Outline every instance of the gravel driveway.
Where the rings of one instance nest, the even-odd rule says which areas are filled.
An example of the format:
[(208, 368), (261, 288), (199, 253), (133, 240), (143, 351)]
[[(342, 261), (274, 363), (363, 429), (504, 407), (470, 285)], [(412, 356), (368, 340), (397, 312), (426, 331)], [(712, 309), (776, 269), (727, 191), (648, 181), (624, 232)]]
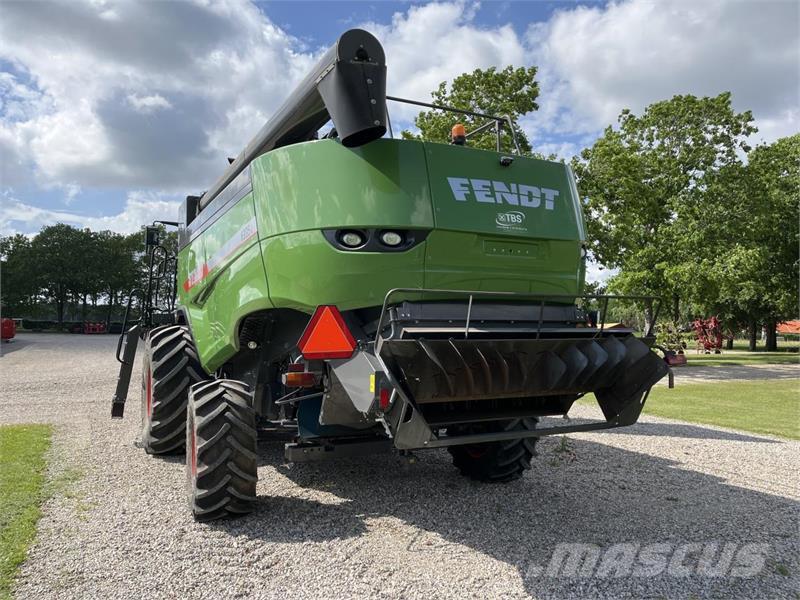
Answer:
[[(755, 380), (770, 379), (795, 379), (800, 378), (800, 364), (756, 364), (752, 365), (730, 365), (708, 366), (674, 367), (674, 371), (676, 385), (687, 383), (699, 383), (719, 381)], [(662, 385), (667, 385), (667, 377), (658, 382)]]
[[(0, 360), (0, 423), (47, 422), (57, 424), (50, 477), (63, 483), (45, 506), (37, 540), (22, 571), (16, 593), (19, 598), (359, 597), (416, 598), (509, 597), (798, 598), (800, 563), (798, 535), (800, 443), (653, 418), (614, 433), (576, 434), (566, 439), (543, 439), (532, 469), (521, 480), (502, 486), (476, 485), (457, 476), (446, 452), (420, 452), (418, 463), (404, 466), (397, 457), (384, 456), (330, 463), (284, 465), (280, 442), (267, 443), (260, 451), (258, 512), (243, 519), (203, 525), (193, 523), (184, 505), (182, 460), (151, 458), (135, 447), (139, 412), (137, 393), (123, 422), (109, 419), (110, 401), (117, 373), (113, 336), (22, 334)], [(655, 542), (691, 552), (675, 569), (653, 576), (581, 576), (547, 569), (560, 544), (586, 544), (608, 556), (613, 549), (640, 549)], [(765, 544), (766, 564), (759, 574), (751, 577), (714, 577), (676, 568), (691, 563), (692, 552), (713, 546), (739, 548), (744, 544)], [(589, 416), (591, 408), (581, 408), (578, 417)]]

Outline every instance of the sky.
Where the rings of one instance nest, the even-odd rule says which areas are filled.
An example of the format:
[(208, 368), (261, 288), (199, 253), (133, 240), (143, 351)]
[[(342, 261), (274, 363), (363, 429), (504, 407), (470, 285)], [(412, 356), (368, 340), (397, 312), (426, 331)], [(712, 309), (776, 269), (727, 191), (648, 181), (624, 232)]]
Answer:
[[(800, 2), (629, 0), (614, 2), (297, 2), (253, 2), (249, 0), (143, 1), (70, 0), (59, 3), (1, 0), (0, 19), (0, 235), (35, 233), (44, 225), (58, 222), (128, 233), (155, 219), (175, 219), (181, 198), (204, 191), (225, 169), (227, 156), (236, 156), (329, 45), (347, 28), (362, 26), (382, 41), (387, 55), (389, 94), (425, 100), (439, 83), (476, 68), (536, 65), (540, 85), (539, 110), (520, 120), (535, 150), (569, 159), (594, 141), (625, 107), (640, 113), (648, 104), (679, 94), (712, 95), (731, 90), (735, 110), (752, 110), (759, 131), (750, 141), (763, 144), (800, 131)], [(394, 129), (413, 124), (414, 109), (390, 107)]]

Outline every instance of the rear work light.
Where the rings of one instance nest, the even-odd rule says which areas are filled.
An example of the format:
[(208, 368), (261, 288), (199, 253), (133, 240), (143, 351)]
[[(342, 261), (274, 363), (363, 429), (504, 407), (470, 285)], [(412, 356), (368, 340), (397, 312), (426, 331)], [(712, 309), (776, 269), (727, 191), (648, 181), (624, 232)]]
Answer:
[(304, 358), (308, 360), (317, 360), (351, 358), (357, 344), (335, 305), (322, 305), (317, 308), (305, 329), (297, 345)]
[(342, 244), (349, 248), (356, 248), (362, 246), (366, 241), (362, 233), (355, 231), (344, 231), (340, 233), (339, 238)]
[(403, 237), (400, 233), (393, 231), (386, 231), (380, 234), (380, 238), (381, 242), (388, 246), (392, 247), (396, 247), (401, 245), (404, 241)]

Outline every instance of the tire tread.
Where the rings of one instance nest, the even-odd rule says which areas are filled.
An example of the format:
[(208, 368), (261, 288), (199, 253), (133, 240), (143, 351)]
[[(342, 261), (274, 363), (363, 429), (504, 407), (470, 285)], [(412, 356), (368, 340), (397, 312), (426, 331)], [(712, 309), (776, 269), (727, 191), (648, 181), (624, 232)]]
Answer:
[[(477, 458), (471, 456), (466, 446), (452, 446), (448, 448), (453, 460), (453, 464), (460, 472), (464, 476), (477, 481), (496, 483), (503, 483), (512, 481), (521, 477), (525, 470), (529, 469), (531, 460), (536, 453), (535, 448), (536, 438), (523, 438), (500, 442), (492, 442), (485, 444), (486, 453)], [(502, 431), (529, 431), (536, 428), (537, 418), (521, 418), (511, 420), (503, 427)]]
[(189, 402), (189, 416), (187, 424), (187, 444), (193, 428), (196, 438), (196, 476), (192, 477), (189, 466), (191, 459), (187, 452), (187, 493), (192, 514), (197, 521), (208, 521), (252, 512), (256, 500), (257, 466), (255, 412), (251, 405), (251, 393), (249, 387), (240, 381), (221, 380), (197, 383), (191, 388)]
[[(181, 325), (165, 325), (151, 329), (145, 343), (145, 362), (143, 366), (143, 392), (142, 408), (143, 414), (142, 445), (147, 453), (156, 455), (182, 452), (186, 437), (180, 434), (185, 430), (187, 403), (190, 386), (202, 380), (206, 377), (198, 359), (196, 350), (188, 327)], [(152, 398), (151, 415), (146, 415), (145, 391), (148, 366), (152, 377)]]

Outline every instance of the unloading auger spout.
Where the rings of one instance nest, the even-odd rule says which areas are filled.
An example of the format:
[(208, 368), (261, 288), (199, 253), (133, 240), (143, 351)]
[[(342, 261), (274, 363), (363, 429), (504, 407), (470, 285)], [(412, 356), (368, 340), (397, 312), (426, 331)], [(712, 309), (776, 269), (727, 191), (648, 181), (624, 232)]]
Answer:
[(199, 210), (206, 207), (254, 158), (273, 149), (312, 139), (318, 130), (329, 120), (333, 121), (340, 141), (346, 147), (360, 146), (383, 136), (387, 131), (385, 54), (379, 41), (367, 31), (352, 29), (345, 32), (325, 53), (316, 65), (232, 163), (225, 172), (200, 199)]

